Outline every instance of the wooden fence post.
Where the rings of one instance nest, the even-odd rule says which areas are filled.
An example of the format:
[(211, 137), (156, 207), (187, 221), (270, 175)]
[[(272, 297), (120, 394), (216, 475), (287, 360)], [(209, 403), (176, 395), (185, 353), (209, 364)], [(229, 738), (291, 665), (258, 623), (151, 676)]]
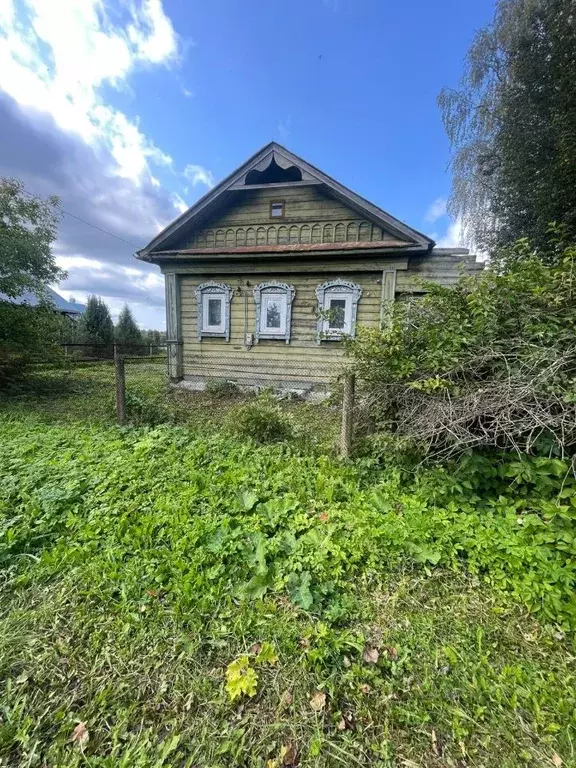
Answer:
[(115, 369), (116, 397), (116, 411), (118, 424), (123, 424), (125, 420), (125, 366), (124, 359), (115, 351), (114, 361)]
[(354, 407), (355, 375), (351, 373), (346, 373), (344, 379), (342, 410), (340, 453), (341, 458), (347, 459), (351, 456), (354, 421), (353, 415)]

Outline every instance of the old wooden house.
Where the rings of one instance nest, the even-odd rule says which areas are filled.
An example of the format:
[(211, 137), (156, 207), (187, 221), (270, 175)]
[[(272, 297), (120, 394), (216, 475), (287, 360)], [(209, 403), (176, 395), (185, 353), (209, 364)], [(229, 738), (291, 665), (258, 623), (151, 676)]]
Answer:
[(307, 391), (329, 382), (342, 359), (344, 336), (354, 336), (359, 325), (378, 327), (385, 319), (391, 302), (423, 292), (419, 277), (446, 284), (455, 283), (462, 269), (472, 271), (481, 268), (465, 249), (437, 249), (431, 239), (399, 221), (278, 144), (270, 142), (179, 217), (137, 254), (137, 258), (159, 265), (165, 277), (170, 378), (201, 389), (208, 379), (230, 380), (243, 384)]

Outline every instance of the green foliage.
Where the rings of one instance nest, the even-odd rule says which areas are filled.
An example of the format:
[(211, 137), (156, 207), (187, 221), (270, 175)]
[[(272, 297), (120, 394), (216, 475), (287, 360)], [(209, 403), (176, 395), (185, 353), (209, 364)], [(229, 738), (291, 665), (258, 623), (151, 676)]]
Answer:
[(493, 23), (478, 31), (467, 56), (464, 73), (458, 91), (446, 87), (438, 97), (452, 150), (453, 189), (449, 207), (453, 215), (463, 220), (473, 240), (487, 250), (525, 236), (542, 247), (546, 243), (548, 222), (555, 221), (565, 225), (573, 240), (576, 234), (576, 28), (573, 22), (574, 6), (570, 0), (501, 0), (497, 3)]
[(57, 267), (51, 248), (52, 244), (56, 238), (60, 218), (59, 201), (54, 195), (44, 199), (27, 195), (21, 182), (14, 179), (0, 179), (0, 263), (2, 267), (0, 274), (0, 292), (14, 298), (27, 291), (41, 295), (47, 284), (57, 282), (65, 277), (65, 273)]
[(463, 277), (453, 289), (428, 283), (424, 299), (395, 304), (390, 326), (383, 331), (363, 329), (349, 348), (376, 431), (392, 431), (402, 438), (409, 438), (423, 450), (440, 456), (471, 447), (491, 446), (528, 452), (551, 449), (570, 454), (576, 444), (575, 384), (576, 380), (576, 310), (574, 273), (576, 265), (576, 247), (564, 243), (553, 230), (547, 253), (536, 252), (525, 239), (499, 252), (492, 265), (476, 278)]
[(115, 341), (125, 344), (142, 344), (143, 340), (141, 332), (128, 305), (125, 304), (119, 315), (117, 324), (114, 330), (114, 337)]
[[(50, 247), (57, 236), (57, 229), (60, 216), (58, 199), (53, 196), (44, 200), (26, 194), (22, 183), (13, 179), (0, 179), (0, 293), (14, 299), (27, 291), (34, 292), (41, 300), (47, 284), (62, 279), (66, 275), (57, 266)], [(34, 359), (57, 360), (59, 356), (58, 344), (64, 323), (47, 302), (35, 307), (14, 305), (0, 299), (0, 387), (25, 375), (28, 366)]]
[(66, 321), (48, 305), (41, 305), (33, 307), (26, 305), (15, 305), (6, 301), (0, 301), (0, 387), (5, 387), (10, 383), (21, 379), (28, 374), (30, 364), (36, 360), (58, 362), (62, 360), (62, 351), (59, 344)]
[[(274, 446), (259, 449), (220, 438), (200, 440), (173, 426), (121, 434), (101, 432), (88, 437), (80, 453), (73, 452), (47, 473), (56, 451), (66, 451), (63, 431), (32, 428), (28, 441), (7, 426), (3, 465), (10, 474), (4, 492), (6, 511), (20, 508), (2, 551), (3, 563), (18, 567), (17, 551), (35, 552), (33, 541), (55, 541), (56, 549), (49, 559), (56, 568), (69, 540), (57, 540), (64, 520), (72, 528), (80, 561), (102, 534), (102, 557), (125, 563), (138, 551), (143, 550), (135, 571), (147, 567), (143, 553), (149, 536), (160, 547), (155, 531), (168, 539), (161, 548), (167, 561), (152, 580), (181, 603), (203, 599), (204, 590), (229, 590), (250, 601), (275, 592), (284, 593), (301, 608), (333, 612), (360, 574), (397, 565), (407, 556), (417, 562), (442, 563), (452, 568), (462, 562), (496, 586), (514, 593), (545, 619), (576, 629), (576, 615), (572, 595), (576, 572), (572, 526), (576, 513), (574, 476), (566, 461), (534, 457), (496, 461), (472, 455), (452, 467), (421, 472), (410, 482), (396, 470), (372, 478), (315, 457)], [(164, 488), (166, 501), (148, 508), (141, 503), (153, 487)], [(179, 560), (186, 553), (186, 576), (200, 593), (193, 597), (181, 580)], [(28, 463), (26, 445), (46, 445), (32, 464)], [(173, 515), (187, 497), (196, 512)], [(91, 470), (91, 442), (98, 437), (97, 464)], [(139, 509), (138, 515), (130, 522), (122, 510)], [(52, 499), (41, 512), (37, 506), (43, 498)], [(76, 510), (71, 519), (67, 517), (70, 502)], [(39, 494), (38, 502), (24, 501)], [(77, 437), (68, 437), (71, 447)]]
[(141, 332), (142, 336), (144, 342), (149, 344), (160, 345), (164, 344), (166, 341), (166, 331), (152, 330), (148, 329)]
[(89, 344), (112, 344), (114, 340), (114, 327), (108, 306), (99, 296), (89, 296), (87, 301), (86, 310), (78, 322), (78, 329), (82, 342)]
[(125, 395), (125, 408), (128, 421), (133, 424), (139, 426), (154, 426), (172, 421), (173, 417), (165, 397), (162, 392), (156, 396), (134, 392), (131, 388), (128, 388)]
[(257, 673), (250, 665), (250, 661), (247, 655), (244, 655), (229, 664), (226, 670), (226, 690), (232, 701), (243, 695), (251, 697), (255, 696), (258, 679)]
[(292, 422), (288, 414), (284, 412), (271, 394), (265, 393), (257, 398), (230, 409), (226, 419), (226, 423), (228, 430), (239, 437), (248, 438), (257, 442), (264, 443), (287, 440), (293, 436), (294, 432)]
[(229, 381), (225, 379), (211, 379), (207, 382), (205, 390), (208, 395), (215, 398), (227, 398), (237, 396), (239, 393), (238, 387), (233, 381)]

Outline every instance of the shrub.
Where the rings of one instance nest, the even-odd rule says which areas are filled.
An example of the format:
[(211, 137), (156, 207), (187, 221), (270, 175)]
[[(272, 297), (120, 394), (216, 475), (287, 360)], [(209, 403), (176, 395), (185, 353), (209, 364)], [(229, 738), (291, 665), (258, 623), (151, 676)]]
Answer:
[(254, 400), (231, 409), (226, 418), (226, 425), (228, 430), (240, 437), (248, 438), (257, 442), (264, 443), (287, 440), (293, 437), (294, 432), (291, 420), (288, 415), (284, 413), (272, 395), (264, 394)]
[(224, 379), (210, 379), (206, 385), (206, 393), (215, 398), (220, 399), (224, 399), (238, 395), (239, 391), (237, 384), (235, 382)]
[(132, 424), (154, 426), (164, 423), (170, 422), (172, 418), (170, 410), (166, 404), (162, 399), (148, 397), (133, 393), (127, 390), (125, 396), (125, 409), (127, 418)]
[(418, 301), (398, 302), (393, 309), (390, 326), (385, 331), (360, 329), (358, 339), (348, 344), (359, 379), (359, 395), (375, 431), (390, 431), (411, 440), (431, 456), (442, 457), (473, 447), (488, 446), (523, 452), (553, 451), (562, 456), (573, 452), (576, 446), (576, 246), (563, 244), (560, 250), (553, 232), (550, 245), (556, 259), (549, 267), (542, 253), (534, 252), (525, 240), (500, 253), (493, 266), (476, 278), (462, 277), (453, 289), (428, 283), (426, 296)]
[(6, 301), (0, 301), (0, 387), (5, 386), (25, 375), (28, 366), (35, 361), (50, 362), (62, 362), (63, 353), (59, 343), (64, 323), (63, 318), (50, 307), (42, 305), (37, 306), (15, 305)]

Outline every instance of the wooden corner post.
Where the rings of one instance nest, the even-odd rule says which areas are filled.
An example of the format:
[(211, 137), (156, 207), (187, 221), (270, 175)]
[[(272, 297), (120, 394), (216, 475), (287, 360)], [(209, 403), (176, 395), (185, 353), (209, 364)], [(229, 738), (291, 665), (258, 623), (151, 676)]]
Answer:
[(169, 378), (173, 381), (177, 381), (181, 380), (183, 376), (182, 331), (180, 300), (180, 284), (179, 275), (169, 272), (165, 274), (166, 308), (166, 327), (167, 331), (166, 336), (168, 350), (168, 372)]
[(126, 390), (125, 383), (125, 363), (115, 346), (114, 356), (116, 395), (116, 412), (118, 424), (124, 424), (125, 420), (125, 394)]
[(353, 373), (347, 372), (344, 377), (344, 383), (342, 409), (341, 436), (340, 445), (340, 456), (344, 459), (349, 459), (352, 449), (354, 421), (354, 404), (355, 382), (355, 377)]
[(396, 270), (386, 270), (383, 272), (382, 283), (381, 310), (380, 323), (382, 329), (389, 328), (392, 321), (392, 310), (395, 299), (396, 285)]

